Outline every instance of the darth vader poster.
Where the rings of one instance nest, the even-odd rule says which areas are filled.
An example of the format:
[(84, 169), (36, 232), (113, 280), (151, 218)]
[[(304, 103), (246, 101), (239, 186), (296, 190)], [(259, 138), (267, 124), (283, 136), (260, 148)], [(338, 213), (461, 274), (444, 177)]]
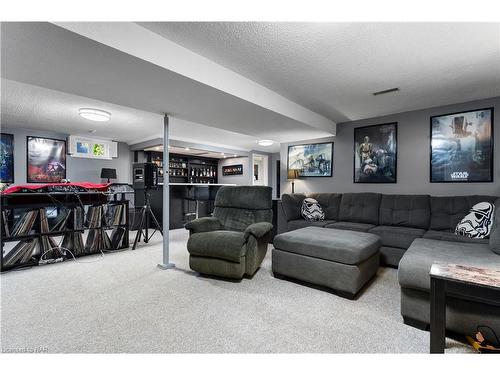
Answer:
[(397, 123), (388, 123), (384, 124), (357, 128), (354, 129), (354, 183), (397, 183)]
[(477, 110), (431, 117), (431, 153), (430, 182), (493, 182), (493, 108)]

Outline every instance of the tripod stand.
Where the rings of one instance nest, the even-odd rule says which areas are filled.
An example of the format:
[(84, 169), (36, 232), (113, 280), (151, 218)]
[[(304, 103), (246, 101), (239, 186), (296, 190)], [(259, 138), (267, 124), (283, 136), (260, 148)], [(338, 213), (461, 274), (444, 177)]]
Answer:
[[(151, 208), (148, 189), (144, 189), (144, 205), (140, 211), (140, 224), (133, 245), (132, 250), (136, 250), (135, 249), (142, 236), (144, 237), (144, 242), (147, 244), (154, 234), (159, 231), (163, 237), (163, 231), (156, 218)], [(153, 232), (149, 236), (149, 227), (152, 220), (155, 226)]]

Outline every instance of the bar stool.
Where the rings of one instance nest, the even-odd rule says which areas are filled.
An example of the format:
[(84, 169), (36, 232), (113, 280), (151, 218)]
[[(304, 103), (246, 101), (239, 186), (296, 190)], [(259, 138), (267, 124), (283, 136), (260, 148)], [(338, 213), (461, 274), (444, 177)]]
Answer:
[(195, 202), (195, 212), (188, 212), (184, 214), (186, 221), (190, 221), (189, 217), (190, 218), (194, 216), (195, 220), (199, 218), (199, 212), (200, 204), (210, 201), (210, 190), (208, 185), (206, 186), (194, 185), (188, 187), (186, 195), (182, 198), (188, 202), (188, 209), (190, 207), (189, 202)]

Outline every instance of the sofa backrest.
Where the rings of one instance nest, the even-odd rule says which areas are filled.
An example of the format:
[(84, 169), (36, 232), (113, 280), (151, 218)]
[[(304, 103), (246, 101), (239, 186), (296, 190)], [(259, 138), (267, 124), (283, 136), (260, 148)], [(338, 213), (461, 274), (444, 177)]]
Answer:
[(302, 218), (301, 211), (301, 207), (303, 202), (306, 197), (303, 193), (296, 194), (283, 194), (281, 198), (283, 211), (286, 217), (287, 222), (288, 221), (300, 219)]
[(339, 211), (342, 194), (332, 193), (312, 193), (307, 196), (311, 198), (316, 199), (322, 208), (325, 214), (325, 220), (337, 220)]
[(220, 220), (226, 230), (239, 231), (243, 231), (251, 224), (261, 222), (267, 222), (272, 223), (273, 214), (272, 207), (272, 188), (265, 186), (224, 186), (219, 189), (215, 198), (214, 209), (214, 216)]
[(381, 199), (380, 208), (379, 225), (392, 226), (399, 226), (425, 229), (429, 228), (431, 212), (430, 205), (430, 195), (383, 195)]
[(338, 218), (339, 221), (343, 221), (364, 223), (377, 225), (379, 220), (379, 210), (382, 194), (376, 193), (346, 193), (342, 195)]
[(439, 197), (435, 196), (430, 198), (431, 214), (430, 229), (433, 230), (452, 231), (464, 216), (468, 214), (473, 205), (483, 201), (487, 202), (494, 203), (497, 197), (489, 196), (471, 195), (469, 196), (447, 196)]

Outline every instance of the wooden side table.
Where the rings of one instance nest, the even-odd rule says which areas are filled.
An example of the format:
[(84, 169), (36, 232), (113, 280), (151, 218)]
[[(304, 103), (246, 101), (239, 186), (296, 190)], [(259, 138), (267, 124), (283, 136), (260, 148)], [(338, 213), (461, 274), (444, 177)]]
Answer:
[(430, 273), (431, 288), (430, 293), (430, 353), (444, 353), (445, 347), (446, 319), (446, 299), (447, 295), (453, 295), (453, 297), (498, 306), (500, 306), (500, 270), (487, 269), (453, 264), (433, 264)]

